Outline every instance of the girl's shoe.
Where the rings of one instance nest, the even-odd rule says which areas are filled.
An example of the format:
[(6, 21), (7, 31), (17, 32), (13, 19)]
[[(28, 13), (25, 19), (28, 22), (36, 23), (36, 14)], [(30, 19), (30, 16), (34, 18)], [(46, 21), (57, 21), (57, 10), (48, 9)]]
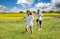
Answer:
[(26, 35), (28, 35), (28, 32), (26, 32)]
[(40, 28), (37, 30), (40, 31), (42, 29)]

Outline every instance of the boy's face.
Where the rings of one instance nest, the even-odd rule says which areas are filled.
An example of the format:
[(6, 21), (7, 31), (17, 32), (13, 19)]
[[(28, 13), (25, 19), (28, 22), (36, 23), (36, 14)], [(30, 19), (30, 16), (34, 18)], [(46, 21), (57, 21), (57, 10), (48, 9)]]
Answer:
[(39, 14), (39, 9), (38, 12)]
[(40, 11), (41, 10), (38, 10), (38, 14)]

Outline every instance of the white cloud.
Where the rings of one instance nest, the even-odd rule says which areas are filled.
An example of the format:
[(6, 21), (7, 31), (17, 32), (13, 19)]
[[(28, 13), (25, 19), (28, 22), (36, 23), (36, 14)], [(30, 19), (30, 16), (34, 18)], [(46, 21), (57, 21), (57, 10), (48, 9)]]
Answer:
[(4, 12), (9, 10), (8, 9), (6, 6), (0, 5), (0, 12)]
[(58, 10), (59, 12), (60, 8), (60, 0), (51, 0), (52, 4), (53, 7), (56, 12)]
[(55, 11), (59, 11), (60, 9), (60, 0), (51, 0), (51, 5), (43, 10), (47, 11), (54, 10)]
[(20, 11), (17, 7), (13, 7), (11, 10), (11, 12), (19, 12)]
[(52, 3), (60, 3), (60, 0), (51, 0)]
[(18, 4), (24, 5), (28, 4), (29, 6), (29, 4), (33, 4), (34, 0), (18, 0), (17, 3)]
[(42, 10), (46, 11), (49, 11), (53, 10), (53, 6), (50, 6), (44, 9)]
[(36, 6), (32, 8), (30, 8), (30, 11), (37, 11), (37, 9), (40, 9), (41, 11), (45, 10), (43, 11), (48, 11), (52, 10), (52, 6), (51, 3), (44, 3), (40, 2), (34, 5)]
[(30, 7), (30, 11), (36, 11), (38, 9), (35, 7), (31, 8)]
[(39, 8), (43, 8), (47, 7), (51, 5), (51, 3), (44, 3), (40, 2), (36, 4), (35, 3), (35, 7)]
[(60, 0), (51, 0), (51, 3), (42, 3), (42, 2), (35, 4), (35, 7), (42, 9), (40, 10), (48, 11), (52, 10), (56, 11), (60, 10)]

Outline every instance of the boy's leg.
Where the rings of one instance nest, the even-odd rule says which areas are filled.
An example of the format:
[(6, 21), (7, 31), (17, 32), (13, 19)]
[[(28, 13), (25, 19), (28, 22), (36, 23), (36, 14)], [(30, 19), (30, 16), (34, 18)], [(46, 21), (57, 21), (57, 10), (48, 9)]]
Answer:
[(37, 27), (39, 30), (39, 23), (37, 21)]
[(39, 32), (41, 29), (41, 21), (39, 21), (38, 28)]
[(40, 26), (38, 22), (38, 29), (40, 29)]
[(32, 26), (30, 26), (30, 29), (32, 35)]
[(41, 22), (43, 21), (39, 21), (39, 25), (41, 29)]
[(39, 30), (39, 22), (37, 18), (36, 22), (37, 20), (37, 27)]

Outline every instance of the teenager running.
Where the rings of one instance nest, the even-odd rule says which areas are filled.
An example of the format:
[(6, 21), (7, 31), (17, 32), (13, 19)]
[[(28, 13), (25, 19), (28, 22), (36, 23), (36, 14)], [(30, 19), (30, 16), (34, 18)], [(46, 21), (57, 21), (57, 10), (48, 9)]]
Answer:
[(28, 34), (28, 26), (30, 29), (31, 35), (32, 33), (33, 21), (34, 18), (31, 12), (27, 10), (27, 13), (25, 17), (24, 17), (26, 20), (26, 27), (25, 25), (26, 34)]
[(39, 31), (41, 30), (42, 18), (43, 15), (41, 11), (38, 9), (36, 15), (37, 26)]

